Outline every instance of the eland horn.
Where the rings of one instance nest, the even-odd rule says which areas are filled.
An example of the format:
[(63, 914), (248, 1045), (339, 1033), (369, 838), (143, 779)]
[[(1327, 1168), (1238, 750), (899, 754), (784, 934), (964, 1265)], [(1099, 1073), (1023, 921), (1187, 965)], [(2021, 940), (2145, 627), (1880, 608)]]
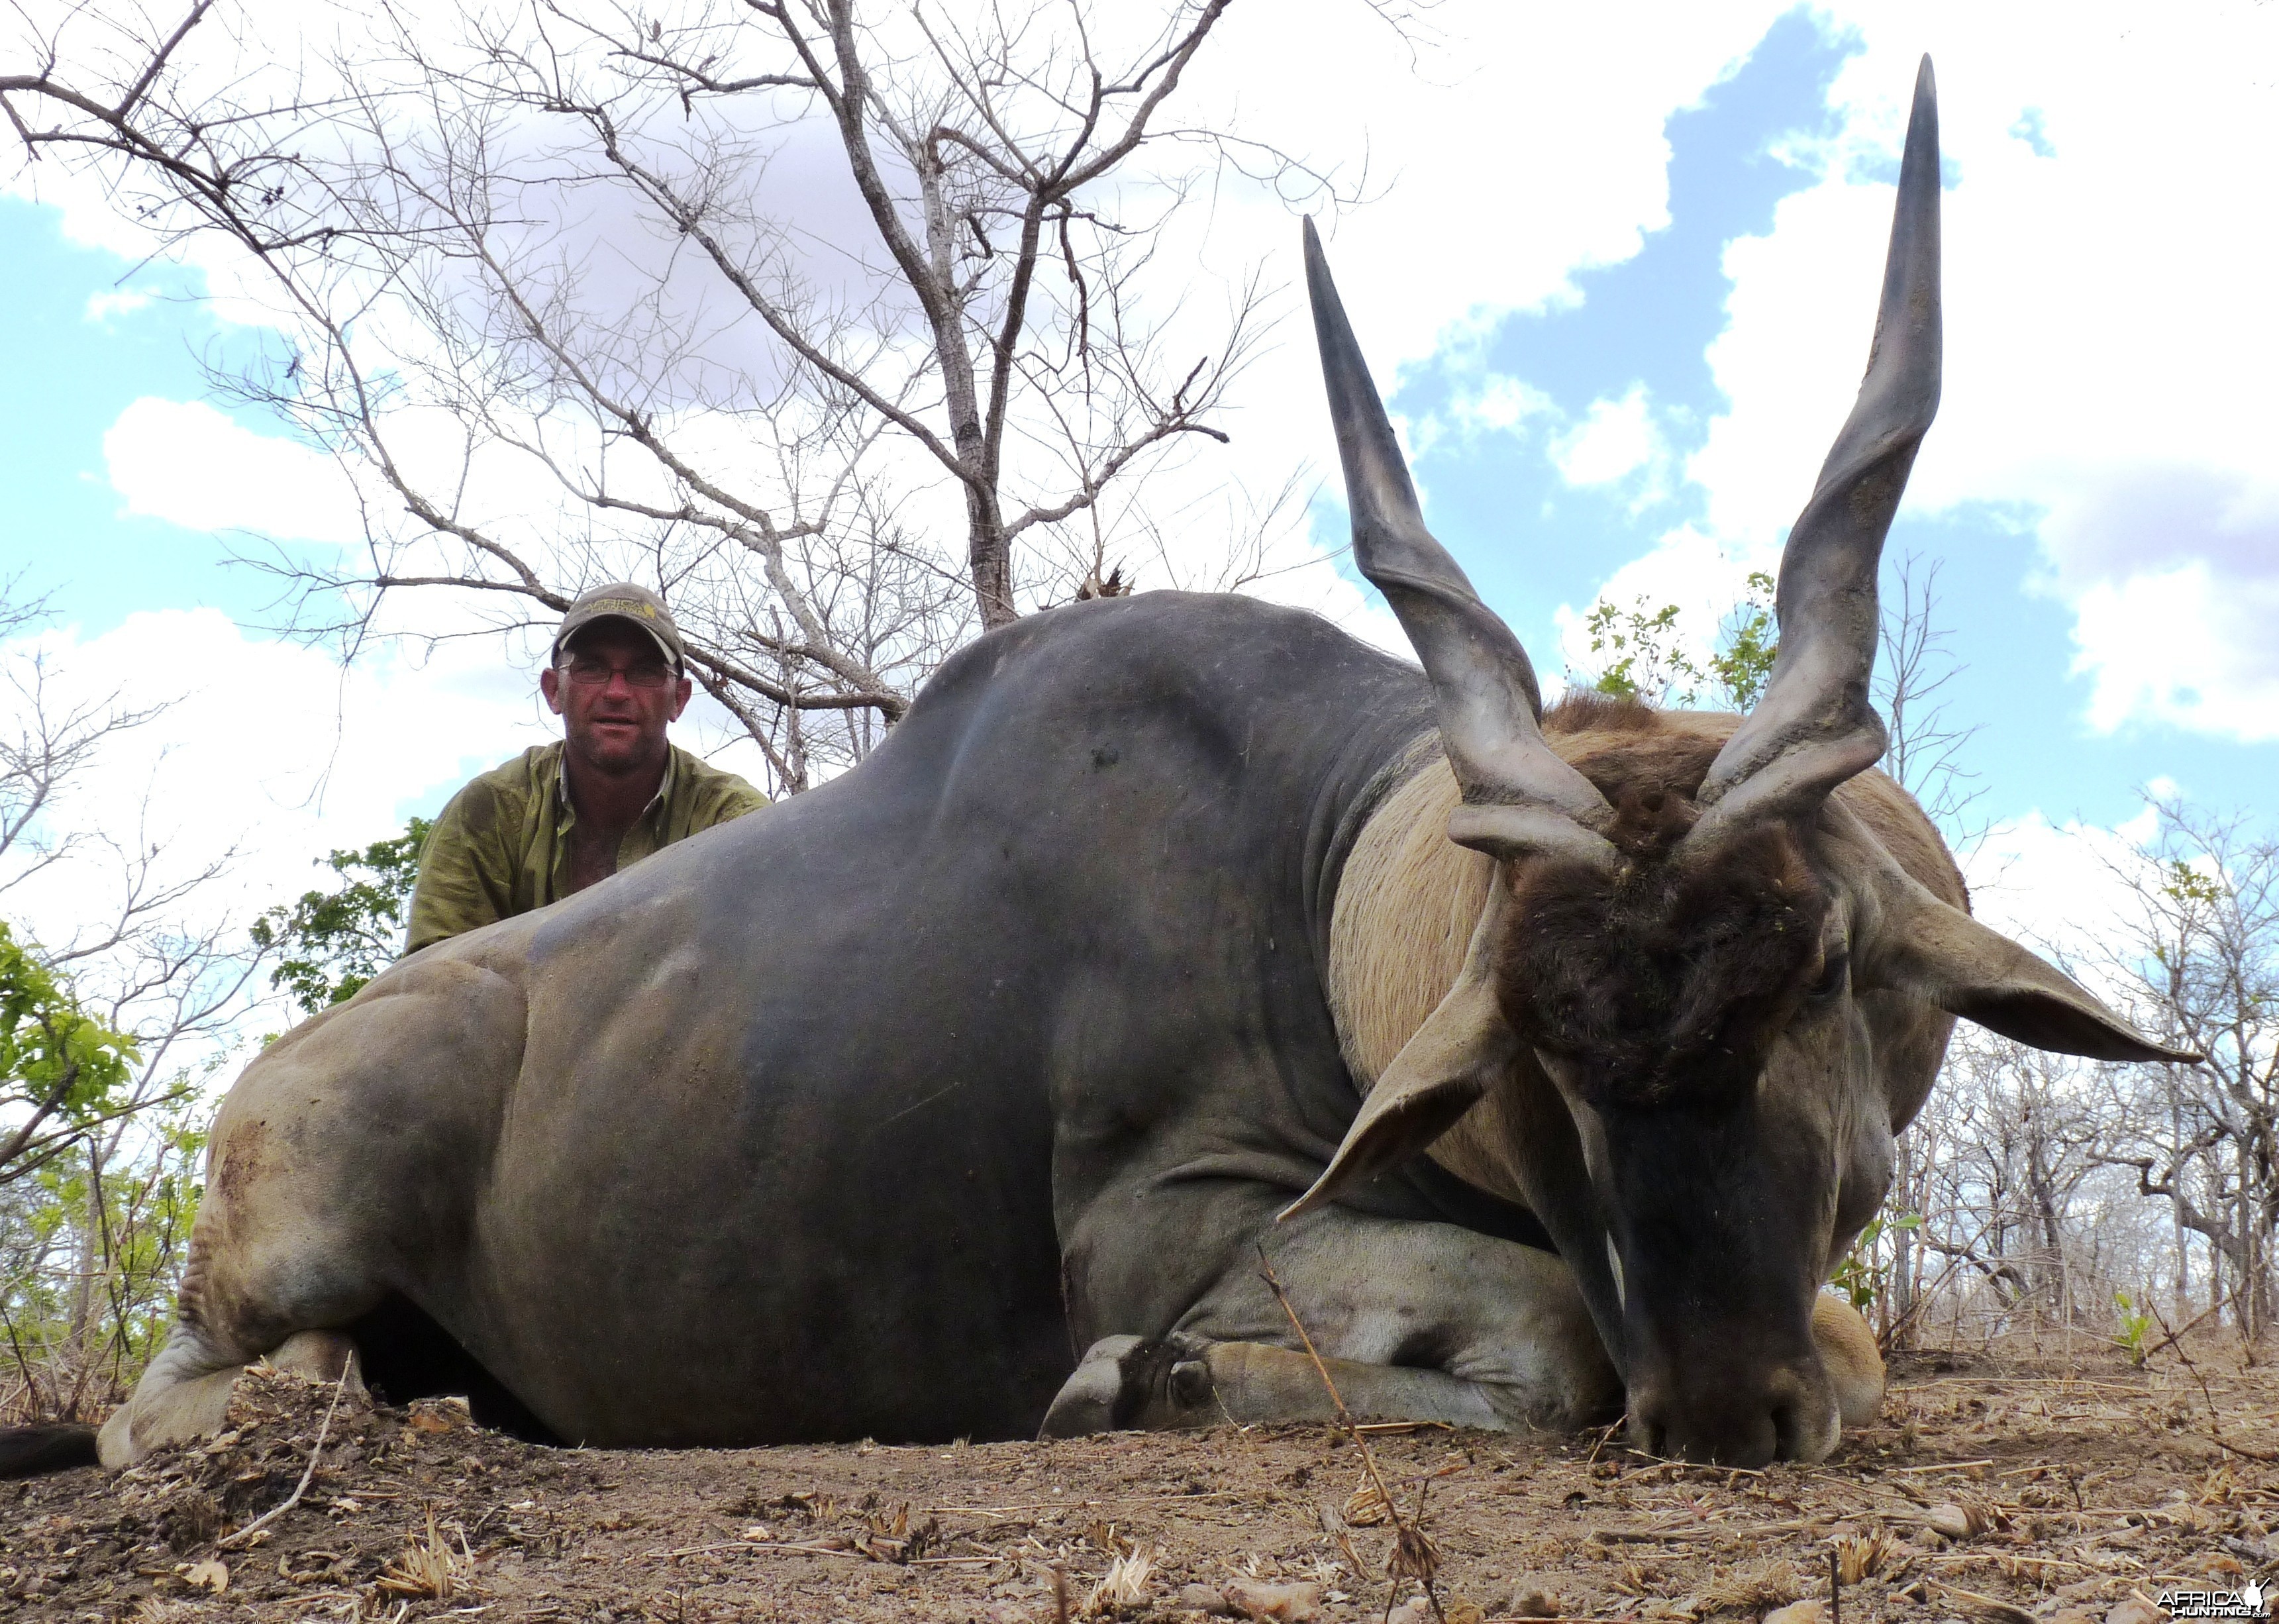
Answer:
[(1614, 821), (1611, 808), (1594, 785), (1547, 747), (1540, 729), (1541, 701), (1534, 670), (1518, 638), (1480, 600), (1462, 569), (1428, 531), (1392, 426), (1334, 287), (1311, 219), (1303, 227), (1307, 280), (1352, 520), (1354, 557), (1361, 572), (1384, 593), (1423, 663), (1435, 694), (1443, 744), (1466, 803), (1452, 816), (1449, 833), (1457, 842), (1503, 857), (1541, 853), (1609, 868), (1617, 858), (1603, 832)]
[(1792, 819), (1812, 813), (1835, 787), (1877, 761), (1888, 742), (1884, 725), (1869, 701), (1869, 683), (1878, 638), (1877, 576), (1882, 548), (1918, 448), (1935, 415), (1941, 390), (1940, 186), (1935, 87), (1930, 59), (1921, 64), (1906, 142), (1875, 336), (1859, 396), (1785, 544), (1776, 595), (1781, 641), (1766, 691), (1711, 764), (1697, 800), (1707, 809), (1684, 843), (1696, 852), (1714, 847), (1724, 831), (1770, 819)]

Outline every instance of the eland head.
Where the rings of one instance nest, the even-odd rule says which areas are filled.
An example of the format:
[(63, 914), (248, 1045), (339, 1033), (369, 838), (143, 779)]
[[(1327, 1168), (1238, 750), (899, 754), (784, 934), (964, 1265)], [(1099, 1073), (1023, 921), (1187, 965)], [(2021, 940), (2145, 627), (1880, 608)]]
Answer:
[(1308, 223), (1307, 273), (1361, 570), (1388, 598), (1431, 680), (1443, 746), (1462, 795), (1447, 836), (1495, 860), (1490, 895), (1457, 983), (1378, 1079), (1332, 1162), (1293, 1213), (1425, 1148), (1491, 1095), (1513, 1176), (1571, 1266), (1628, 1390), (1633, 1440), (1653, 1452), (1738, 1464), (1826, 1455), (1838, 1435), (1836, 1398), (1810, 1332), (1815, 1295), (1886, 1193), (1894, 1133), (1918, 1109), (1956, 1015), (2040, 1048), (2115, 1061), (2193, 1061), (2149, 1041), (2059, 970), (1930, 892), (1838, 790), (1879, 760), (1887, 734), (1869, 700), (1881, 547), (1940, 395), (1939, 169), (1932, 73), (1927, 58), (1917, 80), (1874, 341), (1859, 396), (1788, 539), (1778, 577), (1778, 655), (1761, 699), (1730, 732), (1644, 771), (1615, 756), (1572, 762), (1546, 739), (1538, 683), (1524, 649), (1426, 529), (1394, 436)]

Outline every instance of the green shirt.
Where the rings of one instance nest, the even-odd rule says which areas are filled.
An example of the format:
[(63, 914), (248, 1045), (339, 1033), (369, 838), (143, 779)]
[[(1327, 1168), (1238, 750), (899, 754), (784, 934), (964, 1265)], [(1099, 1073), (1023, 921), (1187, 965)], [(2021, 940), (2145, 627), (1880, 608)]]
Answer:
[[(440, 814), (423, 847), (411, 907), (406, 953), (491, 923), (545, 906), (568, 894), (570, 831), (576, 819), (562, 780), (563, 743), (532, 749), (465, 785)], [(768, 798), (736, 775), (718, 770), (674, 746), (658, 793), (618, 844), (619, 870), (689, 835), (769, 805)]]

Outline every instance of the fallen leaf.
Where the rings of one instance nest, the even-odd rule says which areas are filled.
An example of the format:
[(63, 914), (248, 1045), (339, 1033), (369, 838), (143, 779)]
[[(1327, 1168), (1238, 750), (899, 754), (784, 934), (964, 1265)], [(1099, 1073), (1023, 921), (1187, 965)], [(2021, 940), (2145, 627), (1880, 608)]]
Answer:
[(1766, 1615), (1762, 1624), (1825, 1624), (1829, 1612), (1825, 1602), (1816, 1598), (1804, 1598), (1776, 1609)]
[(1985, 1525), (1983, 1518), (1974, 1519), (1968, 1511), (1958, 1505), (1948, 1504), (1931, 1507), (1923, 1516), (1923, 1524), (1949, 1540), (1960, 1542), (1972, 1537), (1983, 1531)]
[(1238, 1580), (1223, 1588), (1224, 1601), (1237, 1615), (1263, 1624), (1311, 1624), (1321, 1618), (1322, 1585), (1310, 1582), (1275, 1584)]
[(420, 1399), (412, 1403), (405, 1425), (411, 1430), (425, 1434), (441, 1434), (471, 1429), (472, 1425), (471, 1413), (464, 1406), (449, 1400)]
[(184, 1582), (190, 1586), (203, 1589), (217, 1596), (226, 1590), (230, 1578), (228, 1567), (219, 1559), (210, 1559), (192, 1566), (183, 1575)]

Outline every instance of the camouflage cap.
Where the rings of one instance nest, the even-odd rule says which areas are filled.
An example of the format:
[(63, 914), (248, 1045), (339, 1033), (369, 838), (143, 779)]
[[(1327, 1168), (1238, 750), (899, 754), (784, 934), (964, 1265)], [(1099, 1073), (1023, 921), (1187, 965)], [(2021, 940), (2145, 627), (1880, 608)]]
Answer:
[(596, 621), (613, 618), (628, 621), (652, 637), (676, 673), (685, 669), (685, 654), (680, 635), (661, 596), (636, 584), (618, 582), (597, 586), (581, 594), (564, 615), (553, 642), (549, 662), (559, 664), (564, 646), (574, 635)]

